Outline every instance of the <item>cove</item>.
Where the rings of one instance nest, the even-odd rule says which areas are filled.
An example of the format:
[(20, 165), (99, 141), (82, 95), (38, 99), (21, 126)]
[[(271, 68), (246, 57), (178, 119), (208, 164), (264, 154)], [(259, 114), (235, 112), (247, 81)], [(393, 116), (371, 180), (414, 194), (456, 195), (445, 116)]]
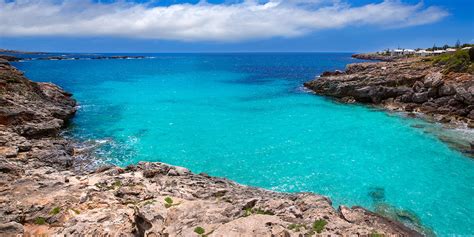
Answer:
[(344, 105), (306, 92), (300, 85), (326, 70), (343, 69), (346, 64), (359, 61), (350, 58), (350, 54), (322, 53), (293, 54), (154, 54), (152, 59), (122, 60), (31, 61), (15, 63), (32, 80), (53, 82), (72, 92), (81, 106), (71, 126), (70, 135), (82, 141), (95, 141), (101, 144), (96, 151), (97, 156), (105, 161), (124, 166), (141, 161), (158, 161), (186, 167), (195, 172), (205, 172), (211, 175), (226, 177), (243, 184), (261, 187), (277, 191), (294, 192), (309, 191), (329, 196), (336, 205), (360, 205), (374, 210), (382, 203), (417, 214), (423, 224), (439, 235), (466, 235), (474, 233), (474, 222), (470, 216), (474, 213), (472, 201), (474, 194), (474, 161), (440, 141), (436, 136), (422, 128), (435, 125), (358, 105)]

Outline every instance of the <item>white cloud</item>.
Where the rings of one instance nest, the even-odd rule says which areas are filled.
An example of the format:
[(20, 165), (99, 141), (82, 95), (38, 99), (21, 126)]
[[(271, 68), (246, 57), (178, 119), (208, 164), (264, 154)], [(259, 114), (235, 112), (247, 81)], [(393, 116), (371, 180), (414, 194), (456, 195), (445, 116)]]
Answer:
[(394, 0), (389, 0), (379, 3), (353, 7), (339, 0), (300, 0), (280, 1), (272, 0), (262, 4), (249, 0), (240, 3), (228, 4), (209, 4), (202, 0), (199, 4), (176, 4), (168, 6), (152, 6), (121, 1), (110, 4), (93, 3), (88, 1), (67, 0), (63, 1), (53, 0), (19, 0), (12, 2), (0, 1), (0, 35), (20, 37), (25, 36), (113, 36), (134, 38), (163, 39), (190, 41), (239, 41), (253, 39), (261, 39), (275, 37), (293, 37), (324, 29), (330, 29), (355, 26), (372, 26), (385, 28), (413, 26), (432, 23), (440, 20), (448, 15), (447, 11), (435, 6), (426, 7), (421, 3), (413, 5)]

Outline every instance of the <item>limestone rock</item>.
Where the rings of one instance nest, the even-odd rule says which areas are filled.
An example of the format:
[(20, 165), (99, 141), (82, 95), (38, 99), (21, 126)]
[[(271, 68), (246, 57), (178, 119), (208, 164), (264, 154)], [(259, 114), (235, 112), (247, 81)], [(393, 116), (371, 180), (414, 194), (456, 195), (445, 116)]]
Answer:
[[(343, 102), (348, 103), (360, 102), (382, 106), (390, 110), (420, 111), (441, 122), (461, 121), (467, 124), (471, 123), (472, 117), (471, 110), (466, 108), (474, 104), (474, 75), (470, 73), (443, 74), (442, 66), (432, 64), (415, 57), (415, 58), (401, 60), (394, 58), (389, 62), (357, 63), (348, 65), (344, 73), (325, 73), (312, 81), (303, 84), (318, 94), (333, 97)], [(429, 101), (435, 103), (429, 105), (423, 104)]]
[(14, 236), (23, 235), (24, 233), (24, 226), (16, 222), (10, 222), (8, 223), (0, 223), (0, 235), (3, 236)]

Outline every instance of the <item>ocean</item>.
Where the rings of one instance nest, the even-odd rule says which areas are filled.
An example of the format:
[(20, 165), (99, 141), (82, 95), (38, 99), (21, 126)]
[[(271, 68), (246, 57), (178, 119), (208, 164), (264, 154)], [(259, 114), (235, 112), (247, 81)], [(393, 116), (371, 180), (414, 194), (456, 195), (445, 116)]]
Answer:
[[(100, 161), (124, 166), (142, 161), (157, 161), (185, 167), (196, 173), (203, 172), (213, 176), (225, 177), (243, 184), (284, 192), (298, 192), (309, 191), (328, 196), (335, 205), (359, 205), (372, 210), (389, 210), (412, 224), (419, 221), (428, 229), (441, 236), (474, 234), (474, 160), (440, 140), (443, 126), (366, 106), (341, 104), (330, 99), (312, 94), (302, 87), (302, 83), (327, 70), (343, 69), (347, 63), (360, 62), (343, 53), (241, 53), (237, 54), (148, 54), (150, 58), (127, 60), (36, 60), (13, 63), (32, 80), (55, 83), (72, 93), (80, 106), (77, 114), (67, 132), (67, 136), (95, 146), (94, 153)], [(458, 132), (469, 139), (474, 140), (473, 132)]]

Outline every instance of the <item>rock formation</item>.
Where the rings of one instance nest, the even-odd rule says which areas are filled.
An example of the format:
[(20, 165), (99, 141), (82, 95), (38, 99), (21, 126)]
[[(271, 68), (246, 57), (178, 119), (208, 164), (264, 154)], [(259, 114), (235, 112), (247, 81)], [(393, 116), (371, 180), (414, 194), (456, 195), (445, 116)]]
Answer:
[(345, 72), (333, 73), (325, 73), (320, 77), (303, 85), (319, 94), (334, 97), (344, 102), (356, 102), (380, 105), (392, 110), (412, 112), (419, 112), (431, 116), (440, 122), (464, 122), (472, 127), (474, 118), (474, 76), (469, 73), (444, 72), (443, 67), (433, 66), (431, 62), (422, 60), (418, 58), (399, 60), (393, 62), (359, 63), (348, 65)]
[(353, 54), (352, 57), (355, 58), (365, 60), (373, 60), (386, 61), (388, 62), (393, 61), (401, 57), (396, 57), (388, 55), (383, 55), (372, 53), (365, 53), (361, 54)]
[[(71, 142), (60, 136), (59, 132), (75, 112), (75, 103), (70, 94), (50, 83), (38, 83), (30, 81), (4, 60), (0, 66), (0, 236), (21, 234), (30, 235), (85, 235), (98, 236), (107, 235), (140, 236), (293, 236), (312, 235), (317, 233), (338, 235), (397, 234), (401, 236), (419, 236), (419, 234), (397, 222), (385, 218), (359, 207), (350, 208), (342, 206), (337, 210), (333, 208), (329, 199), (320, 195), (309, 193), (286, 194), (240, 185), (231, 181), (202, 174), (193, 174), (189, 170), (160, 163), (142, 163), (124, 168), (112, 166), (99, 167), (93, 171), (80, 169), (82, 160)], [(443, 93), (451, 94), (448, 88)], [(437, 83), (432, 79), (431, 86)]]

